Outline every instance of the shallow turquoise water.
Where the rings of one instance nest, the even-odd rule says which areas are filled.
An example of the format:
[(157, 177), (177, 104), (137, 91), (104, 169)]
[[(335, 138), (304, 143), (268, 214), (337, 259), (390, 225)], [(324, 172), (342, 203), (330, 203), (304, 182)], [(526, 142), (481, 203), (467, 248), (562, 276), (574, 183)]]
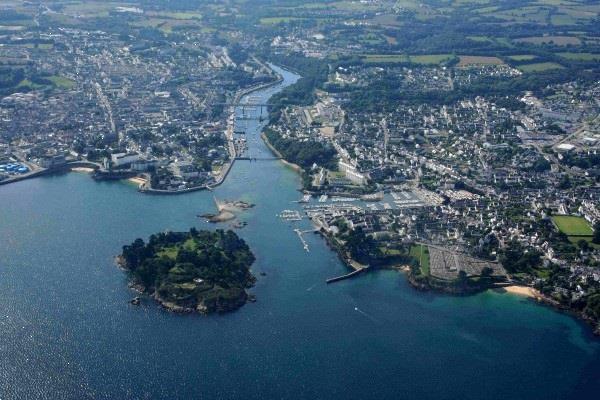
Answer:
[[(242, 216), (250, 225), (237, 232), (246, 239), (258, 257), (253, 269), (259, 279), (253, 291), (259, 300), (231, 314), (207, 317), (174, 315), (161, 310), (148, 300), (139, 308), (127, 304), (134, 294), (127, 289), (125, 275), (114, 266), (113, 259), (123, 244), (165, 229), (213, 228), (195, 216), (213, 210), (212, 193), (203, 192), (171, 197), (141, 195), (128, 183), (95, 183), (87, 175), (74, 173), (0, 186), (0, 399), (146, 399), (176, 398), (311, 399), (556, 399), (595, 398), (600, 388), (600, 342), (592, 337), (589, 328), (570, 317), (516, 296), (491, 293), (461, 298), (417, 292), (408, 286), (403, 275), (387, 270), (326, 286), (325, 279), (346, 271), (318, 235), (306, 235), (311, 252), (305, 252), (291, 226), (275, 217), (283, 209), (297, 207), (299, 177), (276, 161), (237, 163), (225, 184), (213, 193), (219, 198), (244, 198), (257, 206)], [(251, 141), (252, 155), (268, 154), (259, 140)], [(285, 73), (287, 84), (295, 77)], [(266, 90), (265, 98), (277, 88)]]

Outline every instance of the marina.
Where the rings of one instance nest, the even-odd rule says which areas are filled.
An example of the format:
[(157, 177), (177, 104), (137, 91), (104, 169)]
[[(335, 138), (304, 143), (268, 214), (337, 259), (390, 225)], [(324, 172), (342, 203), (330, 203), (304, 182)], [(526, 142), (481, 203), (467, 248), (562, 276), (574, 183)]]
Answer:
[(277, 216), (283, 220), (288, 221), (301, 221), (302, 217), (299, 211), (295, 210), (284, 210)]

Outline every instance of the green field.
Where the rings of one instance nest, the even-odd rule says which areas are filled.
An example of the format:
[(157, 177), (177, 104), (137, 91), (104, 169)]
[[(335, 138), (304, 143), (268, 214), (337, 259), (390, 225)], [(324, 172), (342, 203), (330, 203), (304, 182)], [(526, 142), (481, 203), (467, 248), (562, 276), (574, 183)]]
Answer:
[(460, 60), (458, 66), (481, 65), (500, 65), (504, 64), (502, 60), (497, 57), (483, 56), (476, 56), (463, 55), (459, 56)]
[(15, 87), (18, 88), (23, 89), (27, 88), (30, 90), (34, 90), (39, 89), (45, 87), (42, 85), (37, 84), (26, 78), (25, 78)]
[(588, 242), (589, 246), (596, 249), (600, 249), (600, 244), (596, 244), (592, 242), (592, 237), (590, 236), (569, 236), (568, 238), (569, 242), (573, 244), (574, 245), (578, 245), (578, 244), (580, 240), (584, 240)]
[(535, 37), (529, 37), (517, 39), (513, 40), (518, 43), (526, 43), (538, 45), (547, 44), (554, 44), (559, 46), (574, 45), (581, 45), (581, 41), (579, 38), (572, 36), (539, 36)]
[(147, 14), (154, 17), (163, 18), (181, 20), (201, 19), (203, 14), (192, 12), (156, 12), (154, 13), (149, 13)]
[(522, 65), (518, 66), (518, 69), (526, 73), (537, 72), (541, 72), (556, 69), (563, 69), (564, 67), (557, 63), (551, 62), (544, 62), (542, 63), (537, 63)]
[(449, 54), (412, 55), (395, 54), (377, 54), (373, 55), (363, 55), (363, 61), (367, 63), (409, 63), (425, 65), (437, 65), (441, 63), (452, 59), (453, 55)]
[(56, 87), (63, 89), (71, 89), (75, 86), (75, 82), (67, 78), (60, 76), (52, 76), (48, 78), (48, 79), (53, 82)]
[(576, 216), (556, 215), (557, 216), (552, 216), (552, 220), (559, 230), (569, 236), (590, 236), (593, 234), (593, 230), (589, 224), (584, 218)]
[(409, 62), (409, 57), (405, 55), (367, 55), (362, 59), (367, 63), (405, 63)]
[(506, 57), (509, 59), (515, 61), (529, 61), (533, 60), (538, 57), (537, 56), (528, 54), (523, 54), (525, 55), (513, 55)]
[(453, 57), (451, 54), (433, 54), (429, 55), (424, 55), (410, 56), (410, 62), (417, 64), (430, 65), (439, 64), (443, 62), (448, 61)]
[(413, 245), (410, 250), (410, 256), (414, 258), (419, 261), (420, 268), (421, 270), (421, 274), (425, 276), (429, 276), (430, 272), (430, 265), (429, 252), (427, 246), (421, 245)]
[(493, 39), (487, 36), (467, 36), (466, 38), (473, 41), (481, 43), (489, 42), (493, 43)]
[(282, 17), (265, 17), (260, 19), (260, 23), (263, 25), (274, 25), (282, 23), (287, 23), (293, 21), (303, 20), (305, 18), (295, 17), (288, 17), (284, 16)]
[(573, 61), (600, 61), (600, 54), (588, 53), (580, 53), (566, 52), (562, 52), (560, 53), (556, 53), (556, 54), (565, 59)]

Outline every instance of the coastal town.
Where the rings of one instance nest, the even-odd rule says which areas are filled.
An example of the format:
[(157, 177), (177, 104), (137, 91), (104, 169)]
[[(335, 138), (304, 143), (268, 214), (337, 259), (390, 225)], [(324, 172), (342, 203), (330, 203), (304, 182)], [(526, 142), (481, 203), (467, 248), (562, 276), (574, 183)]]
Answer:
[[(0, 55), (5, 73), (0, 101), (0, 185), (68, 169), (85, 170), (96, 180), (132, 179), (143, 193), (178, 194), (214, 188), (224, 181), (236, 159), (250, 159), (243, 122), (251, 117), (267, 123), (262, 136), (275, 155), (301, 173), (303, 184), (299, 210), (285, 210), (287, 221), (308, 218), (352, 271), (398, 268), (407, 270), (410, 282), (418, 287), (462, 294), (517, 285), (531, 290), (541, 300), (577, 313), (597, 325), (600, 318), (600, 77), (597, 70), (597, 43), (587, 37), (563, 44), (557, 39), (542, 45), (526, 38), (514, 37), (507, 49), (487, 54), (478, 47), (488, 42), (485, 36), (469, 36), (464, 48), (442, 55), (439, 42), (424, 43), (434, 54), (400, 54), (389, 50), (401, 45), (395, 22), (439, 13), (434, 8), (399, 7), (395, 2), (371, 1), (319, 11), (332, 20), (333, 26), (296, 24), (278, 15), (257, 15), (253, 28), (236, 26), (224, 18), (236, 9), (227, 4), (197, 12), (169, 13), (157, 6), (147, 8), (107, 5), (61, 4), (55, 7), (25, 3), (3, 15)], [(251, 92), (281, 81), (269, 62), (299, 72), (303, 78), (264, 104), (252, 100)], [(113, 30), (106, 17), (126, 23), (129, 30)], [(260, 116), (248, 117), (247, 110), (259, 110)], [(343, 32), (359, 33), (355, 42)], [(554, 37), (565, 40), (558, 25)], [(383, 18), (387, 12), (396, 19)]]
[(178, 41), (162, 41), (158, 44), (150, 37), (134, 41), (114, 33), (49, 27), (44, 33), (15, 33), (1, 49), (5, 56), (27, 60), (40, 60), (38, 83), (21, 82), (21, 87), (0, 100), (0, 149), (1, 153), (0, 184), (67, 168), (92, 168), (96, 179), (120, 179), (137, 177), (143, 191), (178, 192), (204, 188), (221, 183), (236, 156), (234, 116), (236, 101), (250, 89), (275, 82), (278, 78), (269, 67), (255, 58), (236, 54), (233, 62), (226, 47), (211, 44), (200, 31), (187, 35)]
[[(600, 288), (600, 197), (598, 168), (600, 135), (600, 82), (583, 87), (571, 82), (547, 87), (548, 96), (538, 97), (529, 92), (518, 93), (510, 99), (479, 96), (437, 106), (430, 102), (401, 104), (388, 111), (368, 111), (353, 104), (350, 93), (338, 90), (319, 93), (314, 105), (286, 107), (270, 129), (289, 141), (312, 142), (324, 149), (335, 148), (335, 154), (324, 164), (315, 163), (306, 169), (305, 192), (324, 204), (305, 207), (306, 214), (334, 245), (341, 248), (341, 257), (356, 269), (415, 262), (409, 274), (416, 287), (455, 292), (477, 291), (491, 287), (522, 285), (535, 289), (534, 296), (560, 307), (579, 309), (588, 320), (596, 321), (596, 314), (582, 300)], [(414, 90), (450, 91), (458, 83), (484, 75), (508, 78), (521, 74), (504, 66), (494, 67), (473, 66), (400, 69), (394, 74)], [(365, 87), (374, 86), (389, 72), (381, 68), (339, 69), (330, 74), (328, 84), (341, 80)], [(357, 230), (375, 240), (369, 247), (367, 239), (357, 254), (346, 245)], [(367, 253), (362, 266), (350, 263), (361, 252)], [(425, 256), (413, 257), (425, 247)]]

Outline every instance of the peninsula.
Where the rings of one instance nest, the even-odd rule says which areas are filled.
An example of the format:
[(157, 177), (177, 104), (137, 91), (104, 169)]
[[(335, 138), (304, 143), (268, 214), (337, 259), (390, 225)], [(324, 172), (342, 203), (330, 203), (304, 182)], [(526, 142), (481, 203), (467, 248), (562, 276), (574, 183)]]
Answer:
[(131, 279), (130, 286), (143, 293), (150, 295), (166, 309), (176, 312), (198, 312), (204, 314), (229, 312), (237, 309), (246, 303), (251, 297), (245, 290), (254, 284), (255, 280), (249, 269), (255, 259), (247, 244), (233, 232), (221, 230), (211, 231), (199, 231), (193, 228), (188, 232), (168, 232), (151, 235), (147, 244), (141, 239), (137, 239), (130, 245), (123, 246), (122, 254), (117, 257), (117, 264), (127, 270)]

